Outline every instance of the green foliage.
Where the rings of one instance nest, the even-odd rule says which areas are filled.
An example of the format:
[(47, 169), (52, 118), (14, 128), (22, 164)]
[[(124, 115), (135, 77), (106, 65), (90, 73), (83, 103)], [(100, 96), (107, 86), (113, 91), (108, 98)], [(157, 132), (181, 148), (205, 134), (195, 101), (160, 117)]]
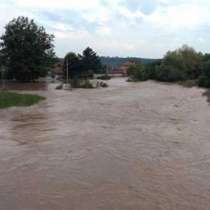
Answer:
[(210, 57), (208, 61), (206, 58), (202, 68), (202, 74), (199, 78), (199, 86), (204, 87), (205, 87), (209, 88), (210, 86)]
[(102, 67), (101, 61), (99, 57), (91, 48), (87, 47), (83, 52), (82, 59), (83, 69), (84, 67), (85, 71), (93, 74), (94, 73), (101, 73)]
[(186, 79), (186, 73), (184, 71), (177, 67), (173, 65), (169, 65), (161, 64), (160, 66), (156, 68), (156, 79), (160, 81), (167, 82), (172, 82), (181, 81)]
[(200, 87), (204, 87), (209, 88), (210, 86), (210, 78), (206, 77), (208, 76), (202, 75), (199, 77), (199, 82), (198, 83)]
[(63, 68), (64, 74), (65, 79), (67, 75), (67, 65), (68, 67), (69, 78), (73, 79), (80, 78), (82, 74), (83, 70), (82, 65), (82, 61), (81, 56), (76, 54), (72, 52), (71, 52), (67, 54), (64, 59), (64, 64)]
[(128, 71), (128, 75), (131, 80), (136, 81), (144, 81), (149, 79), (149, 75), (150, 76), (145, 67), (142, 63), (138, 63), (140, 64), (133, 65), (129, 67)]
[(94, 88), (90, 81), (88, 80), (84, 80), (80, 82), (80, 84), (79, 88), (90, 89)]
[(145, 66), (149, 79), (151, 79), (155, 80), (156, 78), (156, 71), (159, 66), (160, 66), (161, 62), (161, 60), (156, 60), (156, 61), (151, 63), (145, 64)]
[(11, 92), (1, 91), (0, 94), (0, 109), (16, 106), (30, 106), (35, 104), (42, 100), (46, 99), (45, 98), (37, 95), (25, 94), (20, 94)]
[(183, 64), (186, 70), (188, 80), (189, 79), (194, 79), (198, 78), (201, 74), (202, 61), (203, 55), (200, 53), (196, 52), (193, 48), (189, 47), (186, 45), (183, 46), (183, 47), (178, 50), (178, 54), (180, 54), (182, 58), (183, 62)]
[(92, 78), (94, 73), (100, 73), (101, 69), (103, 68), (100, 61), (99, 57), (96, 54), (92, 49), (88, 47), (83, 51), (83, 55), (73, 53), (73, 52), (68, 53), (65, 57), (64, 60), (64, 74), (66, 78), (67, 72), (67, 65), (68, 63), (69, 74), (69, 78), (73, 79), (74, 80), (82, 78), (88, 79), (86, 78)]
[(196, 79), (201, 75), (202, 61), (202, 54), (196, 52), (194, 49), (187, 46), (183, 46), (183, 47), (177, 50), (170, 52), (168, 52), (161, 62), (161, 65), (156, 68), (156, 79), (162, 81), (168, 82), (172, 82), (179, 81)]
[(52, 63), (55, 56), (53, 49), (54, 47), (52, 43), (55, 36), (47, 34), (44, 28), (37, 25), (34, 20), (30, 20), (26, 17), (19, 17), (16, 19), (14, 19), (7, 24), (5, 34), (1, 38), (0, 46), (1, 50), (2, 58), (4, 62), (8, 69), (9, 78), (18, 80), (24, 82), (32, 81), (42, 76), (45, 76), (49, 67)]
[(78, 78), (76, 79), (71, 79), (70, 82), (72, 87), (75, 88), (79, 88), (90, 89), (94, 88), (92, 83), (87, 79), (82, 79)]
[(197, 84), (206, 87), (210, 87), (210, 54), (204, 54), (196, 52), (193, 48), (184, 45), (183, 47), (174, 51), (170, 51), (166, 54), (162, 60), (156, 60), (156, 62), (145, 64), (146, 65), (141, 64), (130, 67), (128, 71), (128, 74), (131, 80), (136, 81), (143, 81), (149, 79), (157, 80), (165, 82), (178, 82), (181, 84), (188, 86), (193, 86)]
[(110, 80), (111, 78), (112, 77), (107, 74), (97, 77), (97, 79), (102, 80)]

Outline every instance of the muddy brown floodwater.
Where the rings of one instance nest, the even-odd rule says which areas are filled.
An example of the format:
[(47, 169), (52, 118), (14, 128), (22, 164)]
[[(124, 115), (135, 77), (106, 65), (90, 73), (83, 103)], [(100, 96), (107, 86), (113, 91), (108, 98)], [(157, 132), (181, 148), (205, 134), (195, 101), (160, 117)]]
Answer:
[(59, 91), (54, 90), (54, 85), (49, 86), (48, 91), (36, 90), (36, 92), (47, 97), (46, 101), (29, 108), (13, 108), (6, 110), (0, 110), (0, 210), (210, 210), (210, 107), (204, 90), (196, 88), (186, 88), (176, 85), (167, 85), (153, 82), (135, 83), (137, 84), (127, 83), (122, 79), (115, 79), (110, 81), (109, 89), (83, 90), (74, 90), (73, 92)]

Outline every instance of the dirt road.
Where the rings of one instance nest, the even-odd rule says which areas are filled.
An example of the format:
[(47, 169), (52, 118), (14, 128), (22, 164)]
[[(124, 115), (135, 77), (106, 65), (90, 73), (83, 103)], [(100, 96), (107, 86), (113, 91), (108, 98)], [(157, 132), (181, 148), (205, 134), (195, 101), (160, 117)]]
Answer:
[(47, 96), (47, 100), (35, 106), (27, 108), (12, 108), (8, 110), (0, 110), (0, 210), (210, 210), (210, 106), (207, 102), (207, 98), (203, 96), (204, 90), (196, 88), (187, 89), (177, 85), (168, 85), (151, 82), (138, 83), (134, 84), (128, 83), (121, 79), (111, 80), (109, 89), (83, 90), (77, 90), (70, 92), (54, 90), (54, 86), (48, 88), (48, 91), (35, 91), (38, 93)]

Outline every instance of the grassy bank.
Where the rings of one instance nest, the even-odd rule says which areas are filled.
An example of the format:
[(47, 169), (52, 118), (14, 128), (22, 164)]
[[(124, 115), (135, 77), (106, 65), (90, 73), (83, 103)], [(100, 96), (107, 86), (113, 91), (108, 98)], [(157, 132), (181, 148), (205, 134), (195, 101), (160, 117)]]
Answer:
[(27, 94), (20, 94), (12, 92), (2, 91), (0, 93), (0, 109), (16, 106), (30, 106), (35, 104), (42, 100), (46, 99), (45, 98), (37, 95)]

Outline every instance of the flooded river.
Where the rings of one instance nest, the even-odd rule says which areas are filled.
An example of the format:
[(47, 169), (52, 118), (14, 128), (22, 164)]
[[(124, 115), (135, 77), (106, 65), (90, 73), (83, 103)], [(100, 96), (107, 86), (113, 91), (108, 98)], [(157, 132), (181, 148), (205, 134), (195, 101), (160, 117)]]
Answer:
[(54, 84), (46, 90), (38, 90), (34, 92), (46, 96), (47, 100), (29, 108), (13, 108), (6, 110), (0, 110), (0, 210), (210, 210), (210, 104), (205, 91), (197, 88), (186, 88), (176, 85), (169, 85), (152, 82), (136, 83), (127, 83), (121, 79), (116, 79), (109, 82), (111, 86), (107, 89), (85, 90), (75, 90), (71, 92), (54, 90)]

